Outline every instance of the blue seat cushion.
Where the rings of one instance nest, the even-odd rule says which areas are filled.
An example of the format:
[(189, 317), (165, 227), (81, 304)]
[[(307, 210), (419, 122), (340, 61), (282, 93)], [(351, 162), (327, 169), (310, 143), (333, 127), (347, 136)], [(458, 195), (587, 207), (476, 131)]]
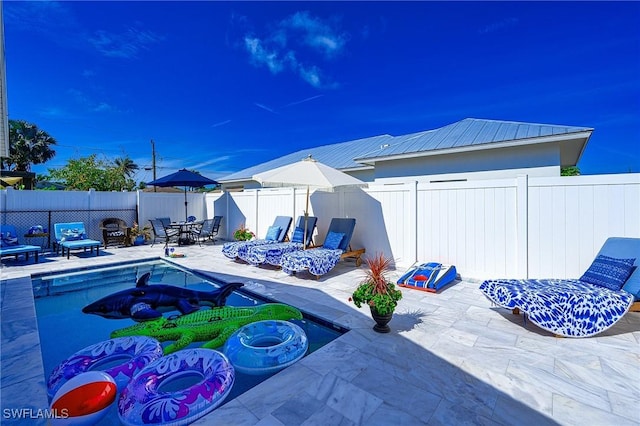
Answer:
[(268, 229), (265, 239), (268, 240), (273, 241), (277, 240), (280, 233), (281, 228), (278, 226), (270, 226)]
[(331, 250), (336, 249), (339, 247), (345, 234), (344, 233), (330, 232), (327, 235), (327, 236), (323, 245), (324, 248), (331, 249)]
[(298, 227), (296, 227), (293, 234), (291, 241), (293, 242), (302, 243), (303, 241), (304, 235), (304, 231), (302, 228)]
[(580, 281), (610, 289), (616, 291), (622, 288), (626, 281), (632, 273), (633, 265), (635, 259), (621, 259), (602, 255), (598, 255), (588, 269), (580, 279)]

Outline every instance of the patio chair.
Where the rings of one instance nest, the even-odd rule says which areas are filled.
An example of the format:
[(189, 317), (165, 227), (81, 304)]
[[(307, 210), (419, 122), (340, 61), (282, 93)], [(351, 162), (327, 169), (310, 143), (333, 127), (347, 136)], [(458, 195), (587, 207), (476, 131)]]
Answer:
[(54, 248), (57, 254), (61, 249), (63, 257), (66, 249), (68, 259), (69, 259), (71, 250), (77, 250), (81, 249), (85, 252), (88, 248), (93, 254), (93, 249), (96, 248), (96, 256), (99, 256), (99, 248), (102, 244), (100, 241), (89, 239), (86, 233), (85, 227), (83, 222), (73, 222), (69, 223), (58, 223), (54, 224), (54, 233), (55, 237)]
[(270, 226), (264, 238), (247, 241), (238, 241), (225, 243), (222, 249), (222, 253), (227, 257), (231, 259), (235, 259), (239, 257), (240, 251), (242, 256), (246, 256), (249, 247), (260, 245), (278, 243), (284, 241), (289, 230), (292, 220), (291, 216), (277, 216), (274, 221), (272, 226)]
[(198, 242), (201, 247), (203, 241), (211, 240), (215, 245), (215, 237), (217, 236), (223, 216), (214, 216), (213, 219), (205, 219), (201, 225), (192, 230), (193, 239)]
[(284, 272), (288, 274), (293, 274), (303, 270), (307, 270), (317, 278), (327, 273), (334, 268), (337, 263), (342, 259), (349, 258), (355, 258), (357, 267), (362, 263), (361, 257), (365, 250), (364, 248), (354, 250), (350, 247), (350, 243), (355, 227), (356, 222), (355, 218), (332, 218), (325, 240), (322, 247), (314, 248), (307, 250), (301, 250), (286, 254), (282, 256), (281, 265)]
[(156, 218), (156, 220), (159, 220), (165, 228), (169, 227), (170, 226), (172, 222), (170, 218), (171, 217), (159, 217), (161, 218)]
[(285, 254), (300, 250), (311, 245), (317, 222), (317, 217), (308, 217), (307, 224), (307, 231), (304, 245), (303, 246), (304, 226), (305, 217), (300, 215), (297, 220), (292, 237), (290, 242), (286, 242), (249, 247), (245, 256), (240, 258), (248, 263), (257, 266), (265, 263), (274, 266), (280, 266), (282, 257)]
[(513, 314), (518, 314), (521, 310), (529, 320), (541, 328), (562, 337), (589, 337), (607, 330), (623, 317), (630, 310), (640, 312), (640, 238), (611, 238), (607, 239), (591, 266), (580, 279), (502, 279), (485, 281), (480, 285), (480, 289), (490, 301), (501, 307), (512, 309)]
[(15, 256), (16, 260), (18, 260), (20, 254), (24, 254), (26, 262), (28, 261), (30, 253), (34, 254), (35, 263), (38, 263), (38, 255), (41, 249), (40, 246), (20, 244), (18, 238), (15, 226), (6, 224), (4, 225), (0, 225), (0, 258), (7, 256)]
[(150, 220), (153, 232), (153, 238), (151, 246), (153, 246), (158, 239), (162, 241), (166, 245), (170, 242), (178, 242), (179, 234), (179, 229), (170, 229), (166, 228), (163, 222), (163, 218), (158, 218)]
[(127, 226), (124, 220), (117, 218), (105, 218), (98, 224), (102, 231), (104, 247), (106, 249), (109, 244), (123, 245), (126, 246), (130, 245), (131, 239), (131, 228)]

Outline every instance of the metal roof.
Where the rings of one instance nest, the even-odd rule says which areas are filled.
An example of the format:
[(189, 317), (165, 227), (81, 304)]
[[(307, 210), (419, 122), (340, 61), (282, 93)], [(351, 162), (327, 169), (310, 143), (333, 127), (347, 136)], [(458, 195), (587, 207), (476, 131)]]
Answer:
[(355, 161), (354, 158), (365, 155), (384, 144), (393, 137), (389, 135), (381, 135), (372, 137), (323, 146), (304, 149), (242, 170), (218, 179), (218, 181), (223, 182), (251, 180), (252, 175), (299, 161), (311, 155), (315, 159), (320, 162), (331, 167), (341, 170), (364, 169), (372, 167)]
[(390, 156), (413, 154), (449, 149), (471, 147), (488, 144), (530, 140), (530, 143), (539, 143), (534, 139), (551, 136), (561, 136), (575, 133), (592, 132), (592, 128), (557, 125), (541, 124), (468, 118), (455, 123), (436, 129), (395, 137), (384, 148), (360, 157), (355, 157), (356, 161), (380, 160)]
[(393, 137), (388, 134), (300, 150), (267, 162), (250, 167), (218, 179), (221, 182), (229, 182), (248, 181), (255, 174), (299, 161), (310, 155), (317, 160), (329, 166), (344, 171), (370, 169), (375, 161), (382, 161), (391, 157), (408, 157), (432, 154), (451, 149), (473, 149), (478, 146), (518, 141), (525, 143), (540, 143), (544, 141), (539, 138), (576, 134), (593, 131), (592, 128), (507, 121), (467, 118), (437, 129)]

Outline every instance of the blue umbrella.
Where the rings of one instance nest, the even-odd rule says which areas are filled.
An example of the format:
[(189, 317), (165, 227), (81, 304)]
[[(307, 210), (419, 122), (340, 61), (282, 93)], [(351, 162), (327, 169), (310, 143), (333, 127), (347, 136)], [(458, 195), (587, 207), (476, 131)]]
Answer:
[(187, 209), (187, 187), (202, 187), (208, 185), (216, 185), (220, 183), (197, 173), (192, 172), (186, 169), (182, 169), (177, 172), (157, 179), (146, 184), (150, 185), (162, 187), (184, 186), (185, 208), (185, 222), (188, 216)]

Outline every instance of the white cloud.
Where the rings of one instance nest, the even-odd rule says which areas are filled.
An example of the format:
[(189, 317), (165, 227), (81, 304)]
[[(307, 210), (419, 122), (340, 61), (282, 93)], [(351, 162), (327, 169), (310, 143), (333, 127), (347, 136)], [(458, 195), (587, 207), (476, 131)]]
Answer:
[(133, 58), (137, 58), (140, 51), (148, 49), (150, 46), (163, 40), (163, 37), (152, 32), (131, 27), (120, 33), (114, 33), (101, 30), (95, 32), (93, 36), (88, 39), (89, 42), (98, 52), (107, 57), (122, 58), (128, 59)]
[[(337, 86), (325, 74), (319, 64), (311, 62), (315, 53), (318, 60), (329, 60), (334, 58), (344, 50), (348, 37), (346, 33), (342, 32), (333, 25), (316, 17), (311, 16), (308, 12), (298, 12), (279, 22), (271, 32), (266, 37), (259, 37), (253, 34), (244, 36), (244, 47), (250, 55), (251, 61), (255, 66), (268, 68), (273, 75), (286, 71), (294, 72), (304, 81), (316, 88), (332, 88)], [(297, 58), (305, 58), (304, 62)]]
[(269, 112), (274, 114), (278, 114), (274, 109), (270, 108), (269, 107), (259, 103), (254, 103), (255, 106)]
[(519, 23), (519, 19), (514, 17), (510, 17), (487, 25), (479, 29), (478, 32), (481, 34), (487, 34), (507, 29), (508, 28), (517, 26)]
[(253, 61), (259, 65), (262, 64), (266, 65), (273, 74), (281, 72), (284, 67), (283, 61), (278, 57), (278, 53), (274, 51), (270, 51), (264, 48), (261, 40), (254, 37), (245, 37), (245, 44), (246, 48), (251, 55)]
[(347, 40), (346, 33), (342, 33), (327, 23), (323, 22), (319, 18), (310, 16), (309, 12), (305, 11), (303, 12), (298, 12), (281, 22), (282, 27), (300, 31), (303, 35), (302, 39), (303, 43), (310, 47), (315, 48), (326, 56), (331, 57), (343, 50)]

